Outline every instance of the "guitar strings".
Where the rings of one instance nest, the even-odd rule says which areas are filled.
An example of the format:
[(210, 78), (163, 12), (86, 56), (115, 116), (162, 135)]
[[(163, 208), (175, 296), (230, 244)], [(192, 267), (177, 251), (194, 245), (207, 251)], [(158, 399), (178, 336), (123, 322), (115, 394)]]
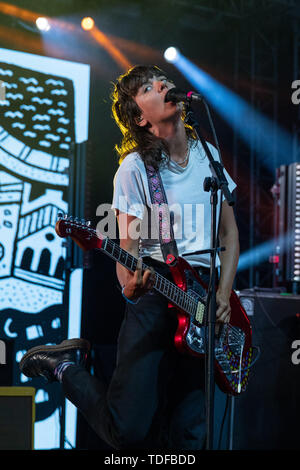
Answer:
[[(188, 303), (192, 305), (193, 309), (197, 310), (198, 303), (199, 301), (181, 289), (175, 284), (171, 282), (157, 272), (154, 273), (162, 286), (162, 284), (168, 289), (169, 293), (172, 288), (175, 291), (177, 296), (181, 297), (183, 301)], [(105, 240), (107, 244), (113, 247), (113, 251), (116, 249), (119, 259), (121, 253), (125, 251), (127, 258), (131, 259), (131, 265), (132, 263), (136, 264), (137, 260), (134, 256), (122, 249), (118, 244), (114, 242), (108, 237), (106, 237)], [(97, 232), (95, 229), (88, 228), (89, 234), (99, 239)], [(236, 340), (240, 336), (236, 332), (236, 328), (229, 324), (230, 325)], [(103, 248), (96, 248), (97, 251), (106, 251), (108, 255), (113, 256), (113, 254)], [(142, 268), (146, 269), (149, 268), (146, 264), (142, 263)], [(190, 314), (195, 315), (196, 312), (191, 311)], [(171, 301), (170, 295), (165, 294)]]
[[(198, 302), (186, 292), (182, 290), (175, 284), (166, 279), (162, 276), (159, 273), (155, 272), (156, 278), (160, 281), (160, 285), (163, 286), (163, 291), (167, 287), (168, 293), (163, 292), (169, 299), (175, 301), (171, 298), (170, 293), (171, 289), (173, 289), (173, 294), (176, 293), (177, 297), (177, 301), (173, 302), (183, 309), (188, 313), (193, 316), (195, 316), (197, 309), (199, 300)], [(106, 245), (109, 245), (113, 247), (113, 251), (117, 249), (119, 259), (122, 252), (126, 253), (127, 258), (131, 259), (131, 265), (136, 264), (137, 260), (129, 253), (124, 250), (116, 243), (112, 241), (109, 237), (105, 237)], [(69, 220), (70, 225), (75, 225), (89, 234), (89, 236), (98, 240), (101, 239), (98, 235), (96, 230), (84, 224), (80, 224), (80, 223)], [(95, 251), (105, 251), (109, 255), (114, 258), (116, 256), (105, 249), (107, 248), (101, 248), (95, 247)], [(146, 269), (149, 267), (143, 263), (142, 266)], [(157, 286), (156, 288), (158, 291), (159, 289)], [(133, 266), (130, 267), (133, 269)]]
[[(188, 308), (192, 308), (188, 313), (193, 316), (195, 315), (198, 305), (199, 300), (197, 300), (186, 292), (181, 289), (175, 284), (170, 281), (155, 271), (156, 280), (156, 284), (160, 283), (160, 288), (163, 286), (164, 293), (169, 299), (174, 301), (171, 295), (171, 290), (173, 290), (172, 294), (177, 296), (177, 300), (175, 303), (186, 310)], [(119, 259), (122, 252), (126, 253), (127, 258), (131, 259), (131, 264), (136, 264), (137, 261), (135, 257), (129, 253), (125, 251), (116, 243), (109, 239), (111, 238), (105, 237), (106, 245), (112, 246), (114, 252), (116, 249)], [(226, 333), (228, 336), (230, 333), (234, 340), (238, 340), (240, 336), (237, 328), (229, 324), (226, 326)], [(99, 238), (95, 229), (87, 228), (89, 234), (99, 239)], [(97, 251), (106, 251), (107, 254), (113, 257), (116, 256), (112, 253), (111, 253), (104, 248), (96, 248)], [(178, 298), (185, 303), (189, 305), (180, 305), (180, 301), (179, 303)], [(142, 268), (145, 269), (149, 268), (146, 264), (142, 263)], [(241, 370), (247, 370), (251, 365), (246, 368)], [(159, 290), (159, 287), (155, 286), (157, 290)], [(167, 289), (167, 293), (165, 292), (165, 288)]]
[[(245, 371), (249, 369), (256, 363), (260, 356), (260, 348), (257, 346), (252, 346), (253, 351), (254, 350), (258, 350), (257, 357), (256, 355), (255, 359), (251, 360), (251, 363), (246, 367), (240, 370), (236, 369), (237, 370), (230, 371), (230, 373), (236, 373)], [(225, 375), (225, 371), (221, 371), (224, 373)]]
[[(188, 313), (193, 316), (195, 316), (200, 300), (193, 297), (173, 283), (155, 271), (156, 283), (157, 285), (153, 287), (159, 290), (163, 285), (163, 294), (180, 307), (184, 309)], [(120, 256), (122, 252), (126, 253), (126, 262), (131, 257), (131, 269), (133, 270), (132, 264), (136, 265), (137, 259), (123, 249), (116, 243), (106, 237), (105, 239), (106, 243), (104, 248), (94, 248), (98, 251), (104, 251), (113, 258), (117, 256), (113, 254), (116, 247), (118, 255), (118, 260), (120, 260)], [(228, 324), (226, 325), (220, 325), (224, 330), (229, 347), (229, 335), (236, 341), (240, 340), (240, 335), (237, 327)], [(230, 371), (231, 374), (240, 374), (244, 371), (250, 369), (257, 361), (260, 355), (260, 352), (256, 357), (254, 361), (252, 360), (250, 365), (242, 369), (238, 369)], [(97, 240), (102, 239), (98, 235), (95, 229), (93, 229), (85, 225), (78, 227), (88, 231), (90, 237), (95, 237)], [(176, 302), (171, 297), (171, 290), (173, 289), (172, 294), (176, 293), (177, 297)], [(110, 244), (113, 248), (111, 253), (105, 248)], [(142, 268), (146, 269), (149, 267), (142, 262)], [(183, 302), (182, 306), (178, 300), (178, 296)], [(225, 342), (222, 338), (223, 343), (222, 348), (225, 353), (224, 346)], [(187, 308), (192, 308), (192, 311), (187, 311)], [(160, 283), (160, 287), (158, 287), (158, 280)], [(167, 293), (165, 292), (165, 288), (167, 288)], [(241, 362), (241, 355), (239, 355), (240, 360)], [(72, 226), (73, 221), (70, 221)], [(237, 355), (233, 353), (235, 357)], [(202, 301), (201, 303), (206, 304)], [(186, 303), (189, 305), (184, 305)], [(223, 371), (224, 375), (225, 371)]]
[[(186, 309), (190, 308), (189, 314), (193, 316), (195, 315), (198, 305), (198, 301), (197, 301), (185, 291), (181, 290), (178, 286), (162, 276), (159, 273), (155, 272), (156, 277), (160, 282), (160, 286), (163, 287), (164, 294), (171, 300), (173, 300), (171, 297), (171, 290), (173, 290), (172, 294), (177, 296), (177, 300), (175, 303), (186, 310)], [(120, 258), (120, 254), (124, 251), (120, 246), (111, 240), (107, 236), (106, 241), (107, 245), (112, 246), (119, 256), (116, 257)], [(135, 265), (137, 261), (134, 256), (127, 252), (127, 258), (131, 259), (131, 264), (135, 263)], [(113, 257), (116, 256), (103, 248), (96, 248), (96, 250), (101, 251), (103, 250)], [(89, 233), (92, 234), (98, 238), (96, 231), (93, 229), (89, 229)], [(150, 267), (143, 263), (142, 268), (146, 269)], [(165, 288), (169, 291), (165, 294)], [(158, 286), (155, 288), (159, 290)]]
[[(186, 292), (182, 290), (177, 286), (161, 275), (155, 271), (156, 276), (160, 281), (160, 285), (164, 285), (168, 290), (168, 294), (170, 294), (170, 290), (176, 291), (176, 295), (182, 298), (184, 302), (187, 302), (193, 305), (192, 306), (193, 310), (196, 310), (198, 305), (198, 301), (196, 300)], [(240, 337), (239, 330), (230, 324), (222, 327), (229, 331), (225, 332), (229, 335), (230, 333), (234, 340), (238, 341)], [(107, 243), (115, 247), (117, 252), (117, 254), (121, 254), (124, 250), (117, 245), (108, 238), (106, 239)], [(137, 260), (135, 257), (130, 254), (128, 255), (135, 264)], [(142, 268), (147, 269), (148, 267), (146, 264), (142, 263)], [(173, 300), (170, 295), (165, 294), (170, 300)], [(196, 311), (191, 311), (190, 314), (195, 315)], [(115, 256), (111, 254), (113, 253), (106, 252), (112, 256)], [(186, 296), (187, 300), (183, 298)], [(183, 304), (182, 307), (186, 309)], [(188, 305), (189, 308), (192, 305)], [(158, 290), (160, 288), (156, 287)]]

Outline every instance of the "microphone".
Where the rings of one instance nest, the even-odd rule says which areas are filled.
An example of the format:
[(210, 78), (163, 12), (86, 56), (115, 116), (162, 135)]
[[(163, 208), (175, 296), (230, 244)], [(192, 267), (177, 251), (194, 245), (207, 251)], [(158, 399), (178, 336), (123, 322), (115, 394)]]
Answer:
[(167, 102), (171, 101), (175, 103), (180, 102), (189, 102), (187, 103), (196, 102), (200, 102), (204, 100), (204, 97), (201, 95), (192, 91), (186, 92), (183, 91), (175, 87), (176, 88), (172, 88), (166, 93), (165, 98), (165, 102)]

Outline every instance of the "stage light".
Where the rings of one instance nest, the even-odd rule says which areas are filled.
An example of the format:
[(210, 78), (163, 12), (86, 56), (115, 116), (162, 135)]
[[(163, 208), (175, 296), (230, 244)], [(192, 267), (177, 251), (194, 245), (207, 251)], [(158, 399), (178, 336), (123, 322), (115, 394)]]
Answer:
[[(286, 164), (290, 163), (293, 155), (293, 140), (289, 132), (283, 128), (278, 126), (274, 121), (261, 113), (257, 110), (249, 103), (228, 88), (223, 85), (199, 67), (193, 63), (180, 52), (177, 49), (177, 55), (173, 52), (171, 55), (174, 65), (190, 83), (196, 91), (202, 94), (206, 100), (215, 110), (231, 127), (235, 129), (244, 142), (253, 148), (253, 149), (259, 156), (264, 166), (273, 172), (275, 170), (274, 163), (279, 164)], [(164, 55), (166, 61), (166, 55), (167, 49)]]
[(167, 62), (174, 63), (176, 62), (179, 56), (179, 52), (178, 49), (172, 46), (168, 48), (167, 48), (164, 53), (164, 57)]
[(37, 26), (39, 30), (44, 31), (48, 31), (50, 29), (50, 25), (48, 19), (44, 17), (40, 17), (36, 19), (36, 26)]
[(275, 245), (280, 246), (281, 256), (292, 246), (294, 241), (293, 234), (283, 234), (280, 237), (269, 240), (241, 254), (239, 260), (237, 271), (239, 272), (248, 269), (252, 266), (266, 261), (274, 256), (274, 258), (278, 255), (273, 255)]
[(93, 29), (94, 25), (95, 24), (93, 19), (90, 17), (86, 17), (82, 19), (81, 24), (82, 28), (87, 31)]
[(123, 53), (119, 49), (119, 48), (115, 46), (109, 37), (107, 36), (95, 26), (91, 31), (90, 34), (98, 44), (105, 49), (124, 71), (128, 70), (132, 65)]

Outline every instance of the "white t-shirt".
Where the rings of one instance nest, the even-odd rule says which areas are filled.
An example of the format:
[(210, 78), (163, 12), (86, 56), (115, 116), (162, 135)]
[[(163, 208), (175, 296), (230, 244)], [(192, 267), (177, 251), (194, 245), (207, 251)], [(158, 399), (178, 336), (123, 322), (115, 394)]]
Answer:
[[(189, 160), (187, 166), (183, 168), (171, 160), (168, 164), (166, 159), (159, 169), (170, 211), (174, 216), (174, 222), (173, 229), (179, 255), (191, 253), (184, 257), (192, 266), (210, 266), (210, 254), (193, 254), (194, 251), (210, 249), (211, 227), (211, 215), (210, 192), (205, 192), (203, 188), (204, 179), (212, 175), (209, 166), (209, 162), (200, 140), (191, 144)], [(153, 221), (153, 212), (146, 171), (144, 163), (136, 151), (127, 155), (116, 172), (114, 179), (114, 190), (112, 208), (136, 217), (142, 221), (142, 234), (139, 241), (139, 256), (150, 256), (156, 260), (163, 261), (159, 240), (156, 222)], [(229, 190), (232, 192), (236, 186), (226, 170), (223, 170), (229, 184)], [(209, 148), (215, 160), (219, 161), (219, 155), (217, 149), (208, 143)], [(218, 223), (221, 204), (220, 191), (218, 191), (218, 200), (217, 221)], [(131, 236), (134, 237), (137, 223), (131, 227)], [(220, 265), (218, 256), (215, 265)], [(138, 239), (138, 231), (135, 235)]]

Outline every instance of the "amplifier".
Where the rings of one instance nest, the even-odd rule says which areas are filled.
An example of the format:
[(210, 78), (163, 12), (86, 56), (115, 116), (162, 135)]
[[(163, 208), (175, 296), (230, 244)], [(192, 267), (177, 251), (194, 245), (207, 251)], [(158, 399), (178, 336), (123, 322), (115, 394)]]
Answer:
[(31, 387), (0, 387), (0, 450), (30, 450), (34, 448), (34, 433), (35, 411), (35, 389)]
[(240, 300), (248, 314), (252, 326), (253, 336), (253, 345), (260, 347), (260, 355), (257, 362), (252, 366), (248, 387), (242, 395), (234, 399), (232, 442), (233, 449), (299, 449), (300, 384), (300, 296), (282, 293), (262, 292), (254, 289), (239, 292)]

